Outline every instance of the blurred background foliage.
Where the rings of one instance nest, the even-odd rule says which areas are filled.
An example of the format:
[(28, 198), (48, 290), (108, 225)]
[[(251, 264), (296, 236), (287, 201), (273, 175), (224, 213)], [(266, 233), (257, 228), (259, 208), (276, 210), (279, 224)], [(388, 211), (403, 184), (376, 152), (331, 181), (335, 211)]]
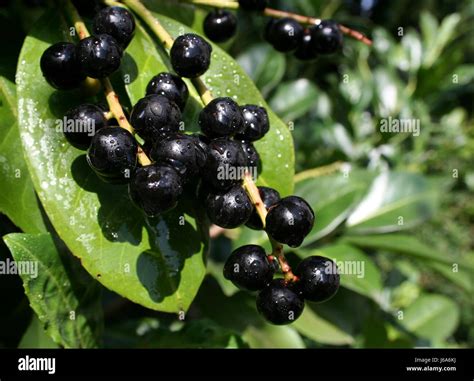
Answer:
[[(222, 278), (222, 265), (231, 249), (250, 242), (264, 243), (260, 233), (244, 229), (230, 232), (212, 241), (207, 277), (184, 322), (171, 315), (148, 311), (104, 290), (103, 299), (105, 326), (103, 342), (106, 347), (313, 347), (329, 346), (374, 347), (411, 347), (415, 346), (470, 347), (474, 346), (474, 194), (474, 36), (474, 2), (467, 0), (454, 2), (445, 0), (396, 1), (366, 0), (295, 0), (271, 2), (274, 7), (323, 18), (331, 18), (368, 34), (375, 42), (371, 48), (346, 37), (343, 53), (306, 63), (273, 51), (261, 36), (266, 19), (239, 13), (239, 31), (237, 37), (225, 46), (252, 78), (274, 111), (292, 128), (296, 149), (296, 193), (307, 198), (317, 212), (318, 222), (303, 247), (289, 253), (289, 261), (297, 264), (298, 258), (320, 254), (342, 261), (364, 263), (364, 276), (342, 275), (342, 287), (334, 299), (321, 305), (308, 305), (301, 319), (287, 327), (276, 327), (265, 324), (255, 311), (253, 296), (237, 290)], [(54, 346), (32, 315), (18, 278), (0, 276), (2, 299), (0, 346)], [(159, 11), (172, 16), (200, 31), (205, 11), (167, 1), (149, 1), (160, 4)], [(15, 70), (8, 57), (18, 55), (26, 29), (16, 31), (8, 27), (7, 49), (0, 63), (3, 76), (13, 79)], [(420, 120), (420, 135), (380, 132), (380, 122), (390, 117)], [(15, 12), (0, 11), (1, 28), (16, 18), (25, 28), (42, 10), (20, 7)], [(2, 235), (19, 230), (3, 215), (0, 226)], [(5, 245), (0, 247), (2, 259), (10, 255)]]

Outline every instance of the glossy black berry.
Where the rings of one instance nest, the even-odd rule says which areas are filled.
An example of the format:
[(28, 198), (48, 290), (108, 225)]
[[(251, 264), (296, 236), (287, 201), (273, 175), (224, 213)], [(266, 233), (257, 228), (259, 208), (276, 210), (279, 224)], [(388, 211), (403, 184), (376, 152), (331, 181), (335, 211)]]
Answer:
[(315, 27), (312, 27), (305, 30), (299, 45), (297, 49), (294, 53), (294, 56), (300, 60), (307, 61), (313, 60), (318, 57), (318, 53), (314, 46), (314, 43), (312, 35), (312, 30)]
[(214, 99), (202, 109), (199, 115), (199, 125), (203, 133), (209, 137), (213, 138), (217, 137), (232, 136), (243, 131), (244, 127), (244, 120), (242, 112), (237, 103), (230, 98), (226, 97)]
[(281, 243), (287, 244), (292, 247), (300, 246), (306, 236), (312, 229), (314, 222), (314, 212), (308, 203), (300, 197), (296, 196), (290, 196), (282, 199), (275, 204), (270, 208), (266, 218), (266, 230), (272, 238)]
[(74, 44), (65, 42), (59, 42), (47, 48), (41, 56), (40, 65), (43, 75), (49, 84), (56, 89), (65, 90), (71, 89), (79, 86), (86, 76), (82, 71), (76, 54), (76, 48)]
[(78, 59), (82, 69), (87, 76), (94, 78), (104, 78), (112, 74), (119, 68), (123, 52), (122, 48), (112, 36), (105, 34), (101, 34), (96, 36), (91, 36), (81, 40), (77, 46), (77, 51)]
[(273, 324), (280, 325), (289, 324), (295, 321), (302, 313), (304, 309), (304, 300), (294, 289), (294, 285), (291, 283), (287, 284), (283, 279), (275, 279), (258, 294), (256, 302), (257, 309), (262, 316), (268, 321)]
[(137, 165), (137, 156), (138, 146), (136, 141), (132, 134), (123, 128), (117, 127), (104, 127), (98, 131), (93, 138), (87, 154), (87, 160), (90, 166), (103, 181), (114, 183), (125, 183), (129, 182), (131, 176)]
[(224, 138), (218, 138), (209, 142), (207, 160), (202, 172), (202, 175), (205, 182), (217, 190), (225, 191), (242, 180), (246, 168), (247, 160), (243, 151), (242, 146), (239, 142)]
[(261, 139), (269, 130), (269, 118), (266, 110), (262, 107), (255, 105), (245, 105), (241, 107), (244, 120), (244, 131), (236, 135), (236, 138), (242, 140), (255, 141)]
[(176, 38), (170, 52), (170, 58), (173, 69), (179, 76), (189, 78), (195, 78), (205, 73), (209, 67), (210, 63), (212, 49), (211, 45), (198, 35), (194, 34), (185, 34)]
[(266, 37), (269, 43), (277, 50), (281, 52), (289, 52), (297, 49), (301, 41), (303, 34), (303, 27), (295, 20), (291, 18), (283, 18), (276, 21), (271, 21), (266, 32)]
[(239, 0), (239, 5), (241, 9), (249, 11), (263, 11), (268, 5), (268, 0)]
[(219, 43), (224, 42), (228, 40), (235, 35), (237, 27), (237, 19), (235, 15), (231, 12), (224, 10), (216, 10), (209, 13), (206, 17), (204, 21), (203, 27), (205, 35), (212, 41)]
[(207, 157), (207, 150), (204, 150), (198, 141), (198, 138), (190, 135), (182, 134), (175, 134), (163, 139), (156, 143), (150, 154), (153, 160), (160, 162), (166, 162), (173, 166), (178, 165), (178, 172), (182, 173), (184, 179), (190, 179), (198, 175), (203, 166), (205, 165)]
[(342, 48), (343, 40), (343, 36), (337, 23), (331, 20), (323, 20), (320, 24), (312, 28), (311, 29), (312, 39), (314, 47), (317, 53), (324, 54), (330, 54), (336, 52)]
[(235, 228), (246, 223), (253, 210), (253, 206), (245, 191), (241, 185), (236, 185), (224, 192), (209, 192), (205, 200), (205, 208), (211, 222), (221, 227), (229, 229)]
[(132, 110), (130, 118), (131, 123), (135, 130), (143, 139), (148, 140), (153, 143), (171, 134), (179, 131), (182, 116), (179, 107), (173, 102), (166, 97), (161, 95), (148, 95), (138, 101)]
[[(258, 188), (260, 196), (264, 205), (267, 210), (276, 203), (280, 200), (280, 196), (279, 192), (272, 188), (259, 186)], [(246, 224), (250, 228), (257, 230), (263, 229), (263, 225), (261, 219), (255, 209)]]
[(251, 173), (257, 175), (260, 165), (260, 156), (252, 143), (247, 141), (241, 141), (242, 147), (243, 150), (247, 161), (246, 165)]
[(129, 185), (129, 193), (130, 197), (135, 204), (144, 211), (145, 214), (150, 217), (155, 217), (176, 207), (178, 200), (182, 193), (183, 189), (180, 175), (174, 169), (167, 165), (159, 164), (153, 164), (147, 166), (141, 167), (136, 170)]
[(256, 245), (245, 245), (233, 251), (225, 263), (223, 273), (225, 278), (231, 281), (236, 287), (250, 291), (255, 291), (263, 289), (266, 286), (272, 281), (274, 273), (274, 269), (268, 259), (264, 249), (260, 246)]
[(179, 77), (170, 73), (162, 72), (152, 78), (148, 84), (146, 90), (146, 95), (153, 95), (153, 94), (165, 96), (170, 100), (176, 103), (181, 110), (183, 110), (189, 96), (189, 92), (187, 86), (183, 80)]
[(81, 149), (87, 149), (91, 143), (92, 139), (96, 132), (107, 125), (107, 121), (102, 110), (99, 106), (92, 104), (83, 104), (68, 111), (63, 120), (62, 130), (67, 140), (75, 147)]
[(133, 16), (126, 8), (114, 6), (105, 8), (98, 12), (94, 18), (93, 27), (94, 34), (107, 34), (111, 36), (120, 44), (123, 49), (127, 47), (133, 37), (135, 26), (135, 21)]
[(317, 256), (311, 256), (300, 262), (295, 271), (295, 275), (299, 277), (298, 288), (304, 298), (310, 301), (317, 302), (322, 302), (327, 300), (334, 296), (339, 288), (340, 280), (340, 276), (338, 272), (336, 264), (328, 258)]

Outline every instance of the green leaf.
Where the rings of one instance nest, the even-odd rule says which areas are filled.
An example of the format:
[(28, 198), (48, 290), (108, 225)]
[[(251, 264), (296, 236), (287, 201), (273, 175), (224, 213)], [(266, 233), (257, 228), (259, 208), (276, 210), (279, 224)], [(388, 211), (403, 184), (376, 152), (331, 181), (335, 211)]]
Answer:
[(303, 258), (315, 255), (323, 256), (331, 259), (335, 261), (340, 272), (340, 281), (342, 286), (368, 297), (382, 304), (382, 284), (380, 272), (370, 257), (358, 249), (346, 244), (336, 244), (312, 250), (297, 250), (297, 254)]
[[(430, 68), (438, 59), (446, 46), (451, 40), (455, 38), (456, 34), (456, 28), (461, 20), (461, 16), (457, 13), (453, 13), (444, 18), (440, 26), (436, 31), (434, 39), (430, 34), (429, 42), (425, 50), (423, 58), (423, 68)], [(432, 21), (425, 24), (432, 24)], [(430, 17), (425, 16), (426, 20)]]
[(270, 105), (277, 114), (286, 121), (294, 121), (305, 114), (314, 106), (317, 101), (318, 94), (318, 90), (314, 84), (307, 79), (299, 79), (294, 81), (280, 84), (270, 101)]
[(243, 334), (243, 339), (253, 348), (305, 348), (304, 342), (296, 330), (289, 326), (278, 326), (267, 324), (257, 327), (253, 326), (249, 326)]
[(343, 242), (366, 248), (385, 250), (391, 252), (408, 255), (425, 261), (424, 263), (434, 262), (449, 265), (458, 264), (467, 270), (474, 271), (474, 265), (466, 261), (459, 258), (450, 258), (443, 253), (439, 252), (423, 243), (417, 237), (400, 234), (386, 234), (384, 235), (370, 235), (358, 237), (359, 236), (346, 236), (343, 238)]
[(432, 340), (438, 340), (445, 339), (453, 333), (459, 323), (460, 311), (458, 305), (446, 296), (431, 294), (433, 295), (423, 295), (419, 298), (404, 311), (403, 319), (400, 321), (403, 326), (420, 337)]
[[(267, 108), (270, 120), (270, 130), (263, 139), (254, 143), (260, 155), (262, 164), (262, 171), (258, 179), (258, 184), (276, 188), (283, 195), (290, 195), (293, 190), (293, 181), (288, 181), (294, 177), (294, 153), (292, 136), (288, 128), (275, 114), (268, 106), (250, 78), (233, 58), (216, 45), (211, 43), (213, 50), (210, 68), (202, 77), (205, 82), (215, 97), (230, 96), (240, 104), (257, 104)], [(126, 86), (130, 98), (133, 104), (145, 95), (146, 84), (152, 76), (163, 70), (169, 70), (169, 63), (160, 47), (158, 55), (152, 51), (152, 41), (142, 28), (138, 28), (137, 32), (128, 49), (129, 54), (128, 65), (123, 70), (130, 72), (130, 59), (134, 61), (140, 78), (136, 79)], [(193, 89), (185, 112), (185, 130), (197, 131), (197, 115), (202, 107), (202, 102)], [(190, 33), (195, 32), (186, 26), (159, 14), (154, 14), (174, 38), (183, 33)], [(188, 80), (188, 88), (193, 88)]]
[(332, 323), (320, 317), (312, 307), (306, 304), (304, 312), (292, 325), (299, 333), (315, 341), (323, 344), (338, 345), (349, 345), (354, 343), (354, 338)]
[(342, 224), (362, 196), (368, 185), (368, 181), (360, 176), (345, 176), (342, 173), (334, 175), (305, 179), (296, 183), (295, 194), (305, 199), (312, 207), (316, 215), (315, 224), (312, 230), (305, 239), (303, 246), (306, 246), (331, 233), (341, 224)]
[(286, 61), (284, 55), (276, 51), (268, 44), (263, 43), (253, 45), (250, 47), (237, 57), (237, 61), (254, 82), (259, 89), (264, 95), (268, 95), (270, 91), (278, 85), (284, 76), (286, 69)]
[(409, 229), (431, 217), (438, 207), (439, 189), (433, 188), (426, 178), (414, 174), (393, 172), (382, 172), (373, 182), (367, 194), (347, 219), (348, 232), (360, 234), (375, 233), (384, 233)]
[(58, 251), (52, 238), (49, 234), (25, 234), (13, 233), (5, 236), (4, 240), (10, 250), (17, 265), (24, 269), (29, 270), (19, 274), (22, 279), (25, 292), (28, 297), (31, 306), (48, 333), (55, 342), (67, 348), (84, 348), (97, 347), (102, 323), (102, 318), (98, 284), (86, 274), (74, 258), (67, 255), (63, 255)]
[(53, 11), (46, 13), (26, 39), (21, 52), (17, 74), (20, 132), (28, 165), (36, 191), (57, 233), (90, 274), (108, 288), (129, 299), (148, 308), (169, 312), (175, 312), (188, 309), (205, 275), (205, 266), (203, 258), (207, 249), (207, 241), (204, 224), (198, 223), (180, 208), (156, 220), (146, 221), (129, 200), (126, 187), (109, 185), (101, 182), (87, 165), (84, 154), (67, 143), (62, 133), (57, 131), (55, 124), (61, 119), (68, 108), (87, 101), (79, 91), (58, 92), (51, 88), (42, 77), (39, 65), (40, 55), (52, 43), (67, 39), (67, 28), (59, 15)]
[(18, 346), (18, 348), (27, 349), (37, 348), (48, 349), (55, 349), (59, 347), (46, 332), (42, 324), (39, 320), (35, 314), (31, 321)]
[(17, 122), (17, 110), (16, 89), (14, 84), (7, 79), (0, 76), (0, 116), (3, 131), (0, 137), (0, 182), (2, 185), (2, 190), (0, 193), (0, 211), (8, 216), (12, 222), (24, 231), (31, 233), (44, 232), (46, 229), (44, 225), (38, 203), (23, 155)]

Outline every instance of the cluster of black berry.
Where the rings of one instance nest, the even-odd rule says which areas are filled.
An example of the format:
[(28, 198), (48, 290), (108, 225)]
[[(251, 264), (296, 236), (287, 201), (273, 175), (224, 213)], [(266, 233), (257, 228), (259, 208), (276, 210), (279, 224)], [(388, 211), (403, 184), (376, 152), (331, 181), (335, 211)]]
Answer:
[(78, 87), (87, 77), (96, 78), (104, 78), (110, 75), (119, 68), (124, 50), (132, 39), (135, 28), (135, 22), (133, 16), (125, 9), (121, 7), (106, 7), (96, 14), (93, 23), (93, 29), (94, 35), (83, 39), (76, 45), (68, 42), (59, 42), (49, 47), (42, 55), (40, 65), (43, 73), (50, 85), (57, 89), (66, 90)]
[[(239, 105), (231, 98), (224, 97), (212, 99), (200, 112), (198, 122), (202, 134), (185, 134), (182, 113), (190, 94), (183, 78), (196, 78), (209, 70), (212, 48), (203, 38), (194, 34), (184, 34), (175, 39), (170, 52), (171, 66), (176, 74), (160, 73), (150, 80), (144, 97), (135, 104), (130, 114), (131, 125), (143, 142), (142, 148), (138, 143), (135, 136), (125, 128), (112, 127), (118, 123), (105, 117), (106, 109), (92, 104), (84, 104), (69, 111), (65, 119), (73, 122), (73, 126), (94, 126), (93, 132), (89, 129), (64, 129), (65, 136), (74, 146), (84, 149), (88, 147), (87, 159), (90, 166), (101, 180), (110, 183), (128, 184), (130, 198), (148, 217), (155, 217), (174, 208), (187, 188), (187, 195), (204, 205), (210, 222), (224, 228), (235, 228), (244, 224), (253, 229), (261, 230), (265, 227), (242, 183), (245, 175), (257, 176), (260, 165), (260, 157), (253, 144), (269, 131), (269, 118), (265, 109), (257, 105)], [(304, 300), (321, 301), (328, 299), (338, 290), (339, 278), (333, 262), (326, 258), (312, 257), (301, 262), (291, 280), (272, 279), (277, 268), (275, 257), (266, 255), (262, 246), (248, 245), (233, 251), (225, 266), (223, 275), (239, 287), (252, 291), (261, 290), (257, 298), (257, 309), (272, 323), (285, 324), (294, 320), (303, 312)], [(106, 53), (110, 50), (121, 53), (133, 36), (134, 22), (132, 15), (123, 8), (112, 7), (101, 10), (94, 20), (94, 31), (98, 35), (83, 39), (77, 46), (65, 43), (56, 44), (46, 50), (41, 58), (41, 67), (46, 80), (56, 88), (67, 89), (79, 83), (79, 77), (72, 83), (69, 77), (78, 67), (82, 74), (81, 81), (87, 76), (102, 78), (117, 68), (116, 55)], [(294, 247), (299, 246), (314, 225), (314, 212), (306, 201), (296, 195), (282, 198), (275, 189), (259, 186), (260, 197), (266, 210), (265, 230), (274, 241)], [(153, 162), (142, 166), (137, 165), (140, 149), (150, 156)]]
[[(300, 263), (295, 271), (293, 279), (287, 280), (280, 278), (273, 279), (277, 267), (276, 258), (271, 255), (267, 256), (263, 247), (256, 245), (245, 245), (235, 250), (228, 259), (224, 267), (224, 277), (229, 280), (240, 289), (251, 291), (260, 291), (257, 297), (257, 309), (268, 321), (274, 324), (287, 324), (292, 322), (300, 316), (304, 308), (304, 299), (316, 302), (322, 302), (328, 300), (337, 292), (339, 285), (339, 276), (335, 263), (329, 259), (317, 256), (308, 257)], [(276, 190), (265, 187), (258, 187), (261, 198), (268, 213), (265, 221), (266, 225), (265, 230), (275, 241), (294, 247), (300, 246), (306, 235), (311, 231), (314, 221), (314, 212), (304, 199), (296, 196), (291, 196), (280, 199), (280, 195)], [(253, 229), (262, 229), (263, 225), (255, 210), (245, 225)]]
[[(343, 41), (343, 35), (339, 28), (338, 24), (330, 20), (323, 20), (320, 24), (311, 26), (307, 28), (303, 27), (299, 22), (292, 18), (288, 17), (279, 19), (270, 19), (266, 27), (264, 35), (265, 39), (278, 51), (287, 53), (292, 52), (297, 59), (304, 60), (311, 60), (316, 59), (319, 55), (330, 54), (336, 52), (341, 49)], [(237, 18), (233, 13), (225, 10), (216, 10), (211, 12), (206, 16), (203, 26), (205, 34), (210, 40), (220, 43), (226, 41), (235, 35), (237, 28)], [(243, 10), (262, 12), (267, 6), (267, 0), (239, 0), (239, 5)]]

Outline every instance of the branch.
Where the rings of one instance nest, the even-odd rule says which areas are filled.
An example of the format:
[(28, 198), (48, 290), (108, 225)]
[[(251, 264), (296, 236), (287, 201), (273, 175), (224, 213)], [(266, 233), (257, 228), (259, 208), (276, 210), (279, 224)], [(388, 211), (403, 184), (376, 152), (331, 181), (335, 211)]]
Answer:
[[(317, 25), (321, 23), (321, 19), (298, 14), (294, 13), (271, 8), (266, 8), (263, 12), (264, 15), (274, 18), (291, 18), (303, 24), (313, 25)], [(234, 9), (238, 9), (239, 5), (237, 1), (221, 0), (180, 0), (185, 2), (197, 5), (206, 6), (217, 8)], [(369, 46), (372, 46), (372, 41), (362, 33), (341, 24), (339, 24), (341, 32)]]

